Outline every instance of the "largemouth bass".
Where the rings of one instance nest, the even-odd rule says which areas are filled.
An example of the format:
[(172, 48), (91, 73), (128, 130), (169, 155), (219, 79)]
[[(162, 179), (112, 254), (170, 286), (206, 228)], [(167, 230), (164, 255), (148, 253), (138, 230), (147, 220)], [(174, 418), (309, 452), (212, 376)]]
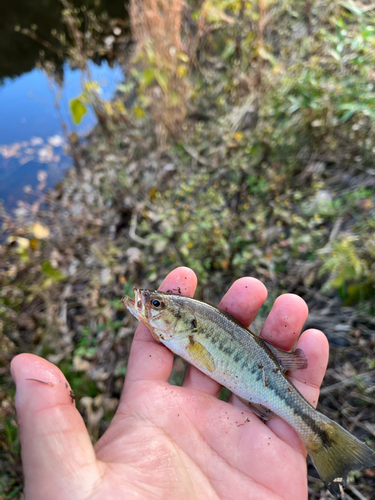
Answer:
[(307, 366), (303, 352), (299, 349), (291, 353), (286, 352), (270, 344), (250, 331), (228, 313), (206, 303), (181, 295), (134, 288), (135, 300), (123, 296), (122, 301), (132, 314), (148, 328), (154, 338), (249, 404), (251, 409), (259, 416), (266, 419), (273, 415), (278, 415), (293, 427), (302, 440), (320, 476), (332, 493), (337, 496), (341, 496), (348, 472), (365, 468), (375, 466), (375, 454), (371, 449), (340, 426), (316, 410), (302, 395), (285, 375), (285, 371)]

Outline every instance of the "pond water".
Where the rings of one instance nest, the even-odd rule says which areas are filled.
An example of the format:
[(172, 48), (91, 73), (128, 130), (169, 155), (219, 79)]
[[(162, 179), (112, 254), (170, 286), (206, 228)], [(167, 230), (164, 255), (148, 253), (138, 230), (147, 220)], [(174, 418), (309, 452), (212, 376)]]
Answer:
[[(37, 173), (41, 170), (47, 173), (47, 188), (54, 185), (71, 165), (71, 160), (64, 152), (65, 141), (60, 120), (64, 121), (70, 131), (74, 129), (84, 136), (96, 122), (92, 110), (84, 117), (79, 127), (74, 126), (69, 113), (69, 100), (81, 92), (79, 71), (74, 71), (66, 67), (59, 113), (55, 106), (55, 96), (44, 73), (36, 69), (14, 80), (6, 79), (0, 90), (0, 196), (7, 211), (15, 208), (19, 200), (33, 197), (25, 194), (25, 187), (29, 186), (34, 190), (38, 184)], [(123, 74), (118, 67), (110, 68), (107, 63), (97, 66), (92, 63), (90, 67), (93, 79), (101, 84), (103, 98), (109, 98), (115, 91), (117, 86), (123, 79)]]
[[(10, 33), (9, 23), (13, 31), (17, 21), (22, 25), (27, 27), (27, 22), (35, 22), (42, 15), (42, 30), (49, 33), (58, 23), (61, 6), (57, 0), (46, 0), (52, 6), (41, 13), (40, 4), (31, 0), (16, 0), (17, 9), (12, 11), (0, 7), (0, 48), (4, 50), (0, 64), (0, 197), (7, 212), (11, 212), (24, 201), (32, 202), (36, 194), (32, 194), (42, 178), (45, 188), (52, 187), (72, 164), (71, 160), (64, 152), (65, 140), (61, 125), (63, 121), (69, 130), (76, 130), (82, 137), (94, 126), (95, 120), (93, 113), (89, 112), (78, 127), (73, 124), (69, 111), (69, 100), (81, 93), (80, 72), (69, 68), (67, 63), (63, 63), (64, 85), (60, 90), (42, 71), (34, 67), (38, 54), (37, 43), (30, 41), (25, 44), (26, 37), (18, 33)], [(111, 67), (104, 60), (100, 66), (90, 63), (90, 70), (93, 80), (100, 83), (103, 98), (107, 99), (111, 97), (124, 77), (118, 66)], [(14, 37), (12, 44), (4, 40), (4, 32), (1, 28), (5, 26), (9, 35)], [(22, 18), (25, 10), (29, 9), (26, 20)], [(122, 10), (125, 16), (124, 4), (121, 0)], [(35, 12), (30, 8), (35, 2)], [(13, 49), (19, 42), (19, 50)], [(121, 4), (117, 0), (112, 4)], [(20, 61), (17, 67), (16, 57)], [(52, 13), (49, 19), (48, 10)], [(89, 7), (92, 2), (87, 0)], [(6, 23), (4, 17), (8, 16)], [(55, 102), (59, 103), (58, 109)]]

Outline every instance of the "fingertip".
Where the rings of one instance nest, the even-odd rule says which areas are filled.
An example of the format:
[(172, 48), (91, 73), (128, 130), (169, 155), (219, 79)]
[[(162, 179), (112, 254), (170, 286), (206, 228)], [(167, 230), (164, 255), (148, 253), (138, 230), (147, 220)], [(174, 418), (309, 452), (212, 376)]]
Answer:
[(307, 304), (304, 299), (298, 295), (291, 293), (285, 293), (276, 298), (274, 305), (275, 307), (284, 309), (285, 315), (285, 320), (288, 321), (293, 312), (297, 310), (300, 315), (307, 318), (309, 312)]
[[(59, 405), (60, 403), (73, 404), (70, 386), (64, 375), (59, 368), (46, 360), (33, 354), (25, 353), (14, 357), (11, 362), (11, 374), (16, 384), (16, 408), (21, 404), (26, 404), (33, 407), (33, 400), (39, 409), (43, 403), (47, 405), (53, 405), (58, 401)], [(52, 387), (55, 390), (51, 391)], [(48, 393), (48, 398), (45, 397)]]
[(301, 330), (308, 316), (308, 307), (305, 301), (297, 295), (288, 293), (280, 296), (276, 299), (270, 313), (265, 322), (262, 329), (261, 337), (276, 346), (286, 350), (290, 350), (296, 342), (299, 336)]
[[(81, 416), (75, 407), (74, 400), (69, 384), (60, 369), (46, 360), (33, 354), (21, 354), (12, 359), (11, 366), (11, 371), (16, 383), (16, 395), (15, 400), (21, 445), (23, 468), (25, 479), (25, 490), (27, 498), (50, 498), (55, 497), (54, 493), (64, 486), (63, 482), (70, 483), (72, 489), (84, 487), (81, 477), (86, 477), (88, 481), (97, 474), (96, 460), (89, 436)], [(46, 477), (54, 492), (49, 491), (49, 496), (40, 496), (40, 492), (46, 490)]]
[(197, 276), (193, 270), (185, 266), (181, 266), (171, 271), (168, 275), (163, 281), (159, 288), (160, 291), (165, 291), (169, 289), (179, 289), (182, 295), (190, 296), (194, 295), (197, 284)]
[[(318, 389), (322, 382), (327, 368), (329, 356), (329, 345), (327, 337), (322, 331), (315, 329), (309, 329), (304, 331), (298, 342), (297, 347), (303, 350), (308, 361), (308, 365), (306, 369), (302, 370), (296, 370), (291, 373), (291, 378), (294, 381), (310, 386), (314, 389)], [(316, 406), (317, 398), (316, 394), (312, 392), (313, 398), (312, 400), (307, 393), (305, 397)]]
[(228, 312), (242, 323), (247, 326), (253, 321), (259, 309), (267, 298), (267, 290), (263, 283), (258, 280), (258, 279), (250, 277), (244, 277), (235, 281), (224, 296), (219, 305), (219, 308)]

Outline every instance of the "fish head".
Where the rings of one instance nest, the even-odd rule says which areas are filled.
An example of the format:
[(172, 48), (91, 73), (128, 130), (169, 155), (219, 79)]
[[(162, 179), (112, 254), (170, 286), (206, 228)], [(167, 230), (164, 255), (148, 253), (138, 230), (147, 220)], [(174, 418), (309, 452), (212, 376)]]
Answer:
[(142, 289), (133, 288), (135, 296), (134, 300), (126, 296), (122, 298), (122, 301), (129, 311), (143, 324), (148, 328), (155, 340), (159, 341), (165, 341), (189, 335), (184, 326), (185, 321), (183, 296), (171, 294), (154, 290)]

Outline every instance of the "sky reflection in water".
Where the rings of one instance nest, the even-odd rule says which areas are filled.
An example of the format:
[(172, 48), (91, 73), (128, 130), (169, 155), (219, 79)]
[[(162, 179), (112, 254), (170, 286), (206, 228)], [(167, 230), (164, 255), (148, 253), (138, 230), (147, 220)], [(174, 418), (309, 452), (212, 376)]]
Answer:
[[(15, 209), (18, 200), (25, 199), (24, 186), (35, 188), (38, 183), (37, 172), (44, 169), (47, 173), (47, 187), (51, 187), (62, 178), (63, 174), (71, 165), (71, 160), (63, 152), (64, 141), (58, 114), (55, 105), (55, 98), (42, 71), (36, 69), (13, 80), (7, 78), (0, 88), (0, 196), (7, 210)], [(64, 66), (64, 86), (60, 101), (61, 116), (69, 130), (75, 130), (81, 135), (87, 133), (95, 123), (95, 117), (91, 110), (84, 118), (79, 127), (75, 127), (70, 117), (68, 105), (70, 99), (81, 93), (80, 72)], [(123, 74), (118, 67), (111, 68), (104, 61), (100, 67), (90, 62), (91, 77), (101, 85), (103, 99), (112, 98), (118, 84), (123, 80)]]

